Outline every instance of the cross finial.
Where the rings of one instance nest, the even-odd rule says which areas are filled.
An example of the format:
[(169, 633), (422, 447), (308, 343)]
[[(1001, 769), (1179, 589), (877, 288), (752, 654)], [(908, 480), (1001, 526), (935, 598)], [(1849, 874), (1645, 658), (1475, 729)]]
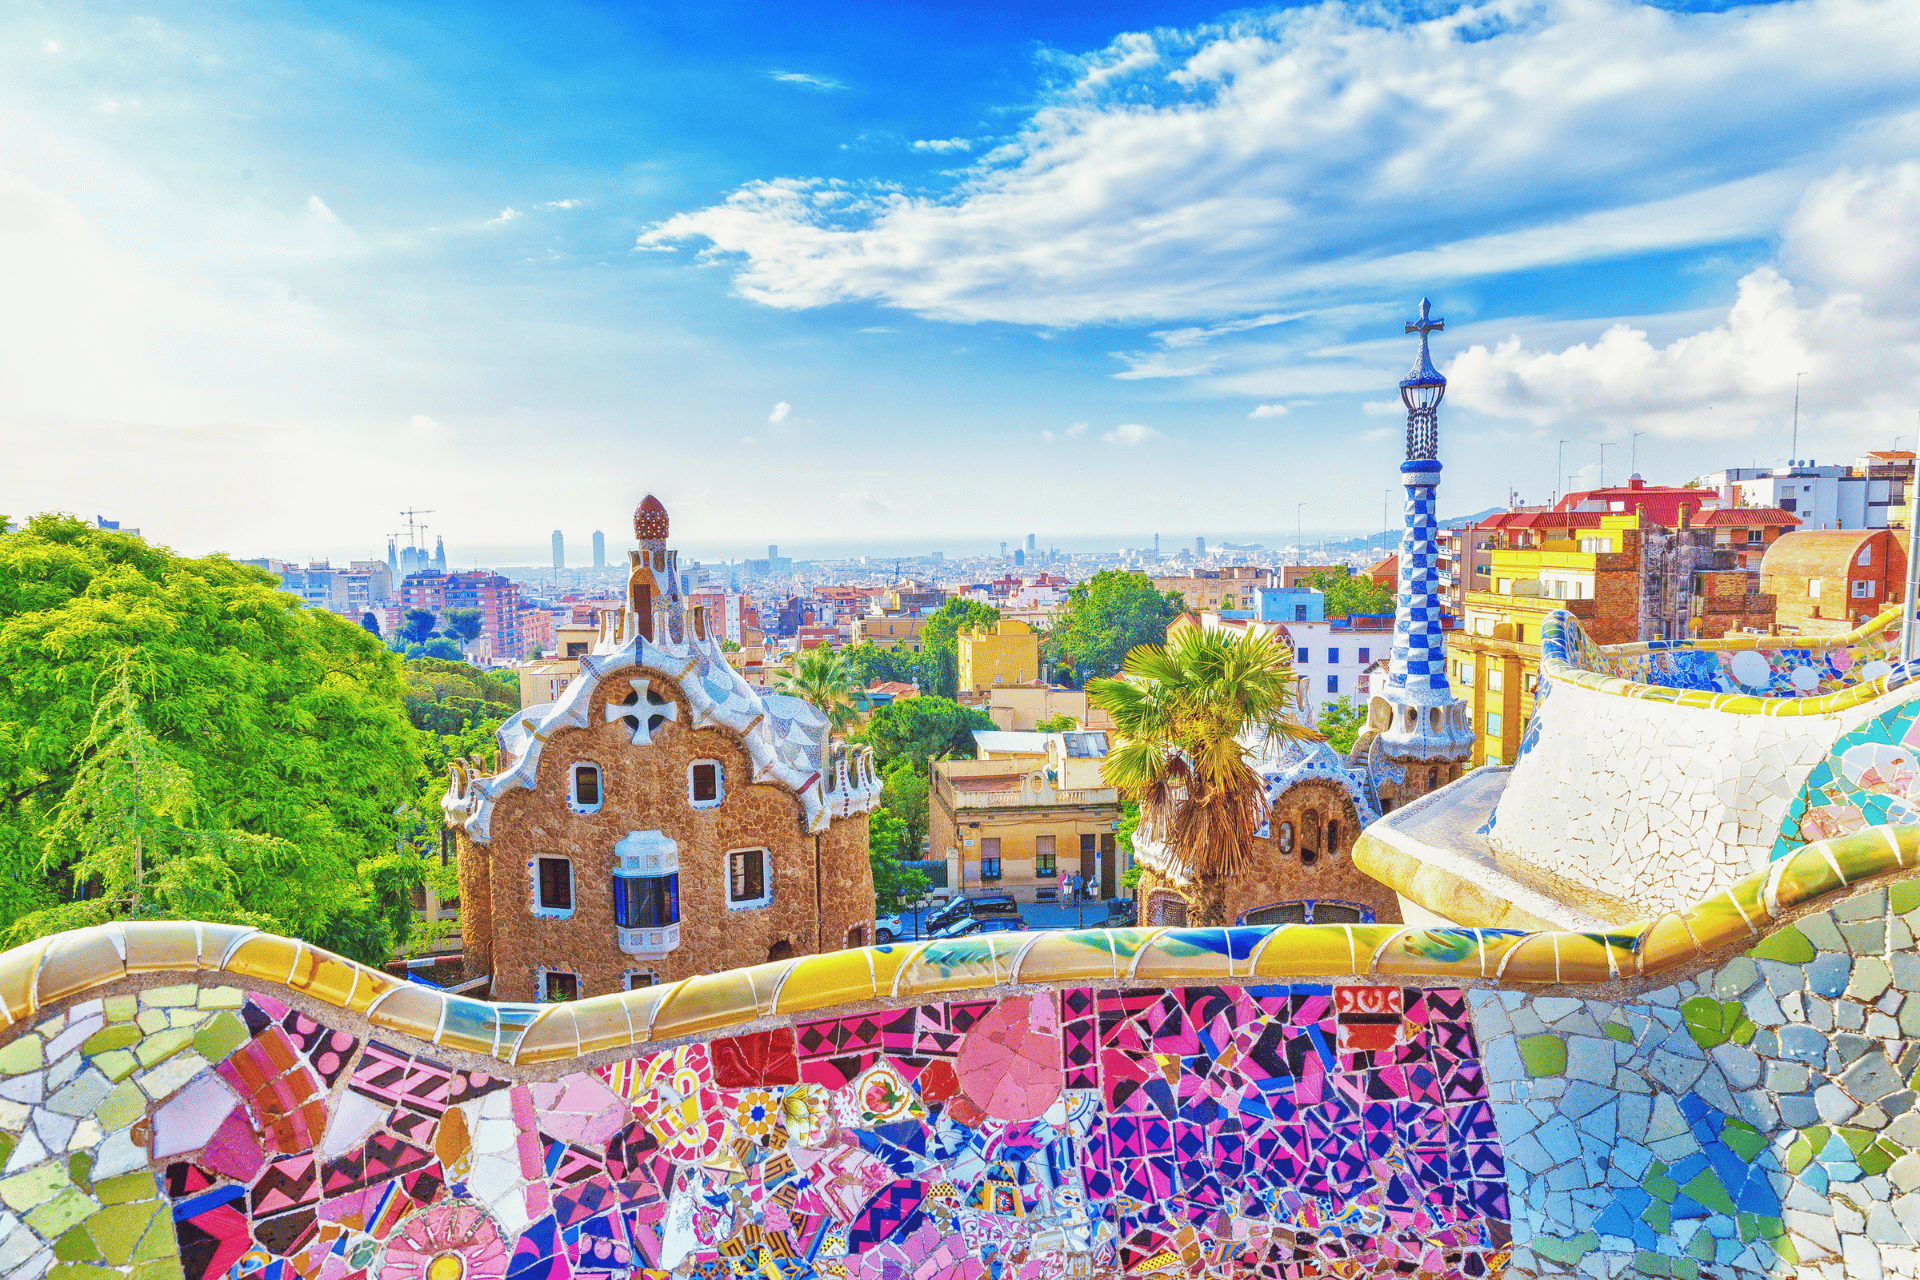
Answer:
[(1419, 306), (1419, 320), (1406, 322), (1404, 333), (1420, 333), (1424, 348), (1429, 332), (1444, 330), (1444, 319), (1429, 320), (1430, 308), (1430, 301), (1423, 297)]

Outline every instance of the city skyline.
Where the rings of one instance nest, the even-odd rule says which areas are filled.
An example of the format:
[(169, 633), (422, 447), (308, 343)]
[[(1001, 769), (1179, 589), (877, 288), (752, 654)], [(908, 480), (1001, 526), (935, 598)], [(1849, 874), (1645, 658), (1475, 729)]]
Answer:
[(341, 530), (388, 532), (431, 466), (438, 533), (484, 559), (505, 559), (500, 512), (551, 529), (660, 491), (687, 529), (714, 529), (708, 554), (762, 542), (929, 549), (1019, 536), (1039, 510), (1062, 542), (1127, 524), (1240, 539), (1295, 523), (1366, 534), (1398, 446), (1399, 326), (1425, 292), (1451, 323), (1435, 357), (1452, 382), (1448, 486), (1461, 514), (1553, 491), (1559, 440), (1576, 486), (1623, 476), (1630, 448), (1648, 479), (1675, 483), (1720, 466), (1786, 460), (1799, 379), (1799, 454), (1831, 460), (1915, 440), (1915, 318), (1900, 301), (1920, 279), (1920, 255), (1901, 231), (1920, 210), (1920, 13), (1905, 5), (1809, 0), (1688, 12), (1626, 3), (1391, 8), (1365, 21), (1332, 4), (1241, 10), (1178, 3), (1034, 14), (1023, 8), (839, 6), (813, 17), (745, 1), (650, 27), (594, 6), (232, 11), (188, 2), (143, 19), (109, 6), (23, 5), (0, 17), (0, 162), (18, 221), (0, 337), (0, 426), (16, 444), (0, 512), (105, 511), (184, 551), (368, 553)]

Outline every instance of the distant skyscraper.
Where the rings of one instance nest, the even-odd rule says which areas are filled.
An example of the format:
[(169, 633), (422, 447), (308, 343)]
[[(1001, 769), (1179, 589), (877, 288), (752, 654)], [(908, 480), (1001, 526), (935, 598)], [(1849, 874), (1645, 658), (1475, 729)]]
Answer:
[(433, 563), (434, 570), (445, 572), (447, 568), (446, 556), (443, 537), (436, 535), (436, 546)]
[(1154, 536), (1154, 554), (1156, 561), (1160, 556), (1160, 537), (1157, 532)]
[(1036, 536), (1030, 532), (1026, 537), (1025, 550), (1030, 553), (1036, 551)]
[(778, 559), (778, 549), (776, 544), (769, 544), (768, 549), (768, 560), (773, 560)]
[(595, 569), (606, 569), (605, 546), (605, 534), (596, 530), (592, 536), (593, 560)]
[(1201, 556), (1205, 556), (1206, 552), (1206, 539), (1202, 536), (1197, 536), (1195, 542), (1195, 547), (1196, 555)]
[(565, 566), (564, 545), (563, 533), (556, 529), (552, 535), (552, 548), (553, 570), (558, 571), (563, 570)]
[(1024, 566), (1026, 556), (1024, 549), (1016, 548), (1014, 555), (1014, 564), (1017, 566)]
[(397, 581), (399, 575), (399, 564), (396, 546), (395, 538), (390, 536), (388, 540), (387, 557), (390, 573)]
[(1005, 558), (1007, 553), (1007, 548), (1008, 544), (1002, 540), (999, 544), (1001, 558)]

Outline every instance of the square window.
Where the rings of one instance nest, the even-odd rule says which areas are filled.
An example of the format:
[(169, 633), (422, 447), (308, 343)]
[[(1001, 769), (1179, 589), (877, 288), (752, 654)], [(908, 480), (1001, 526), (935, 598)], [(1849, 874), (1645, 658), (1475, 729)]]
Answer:
[(1330, 694), (1335, 694), (1339, 693), (1339, 677), (1336, 673), (1327, 677), (1327, 685), (1326, 692)]
[(765, 906), (770, 899), (768, 868), (769, 852), (763, 848), (732, 851), (728, 856), (728, 891), (729, 905), (738, 908)]
[(613, 905), (616, 926), (623, 929), (666, 928), (679, 922), (677, 873), (639, 877), (613, 876)]
[(648, 988), (658, 984), (658, 976), (650, 970), (627, 970), (624, 983), (626, 990), (638, 990)]
[(569, 859), (562, 857), (541, 857), (536, 860), (538, 881), (537, 890), (538, 906), (544, 910), (571, 913), (573, 906), (572, 866)]
[(1856, 563), (1861, 566), (1869, 566), (1872, 562), (1872, 549), (1870, 545), (1861, 550)]
[(542, 975), (541, 1001), (546, 1002), (578, 1001), (580, 995), (578, 975), (570, 972), (556, 971), (548, 971)]
[(1865, 580), (1858, 580), (1852, 583), (1852, 593), (1855, 599), (1868, 599), (1872, 598), (1873, 583)]
[(1001, 859), (997, 857), (983, 857), (981, 861), (981, 879), (986, 880), (998, 880), (1001, 876)]
[(1053, 834), (1036, 837), (1035, 872), (1036, 877), (1051, 877), (1056, 874), (1056, 838)]
[(1363, 665), (1370, 664), (1370, 648), (1363, 647), (1358, 649), (1358, 662)]
[(1301, 648), (1297, 650), (1297, 661), (1301, 664), (1309, 664), (1311, 660), (1310, 657), (1310, 649), (1306, 648)]
[(1337, 647), (1329, 648), (1326, 661), (1330, 664), (1336, 665), (1340, 663), (1340, 651)]
[(724, 798), (722, 765), (715, 761), (696, 761), (689, 766), (689, 800), (695, 808), (705, 808), (717, 806)]

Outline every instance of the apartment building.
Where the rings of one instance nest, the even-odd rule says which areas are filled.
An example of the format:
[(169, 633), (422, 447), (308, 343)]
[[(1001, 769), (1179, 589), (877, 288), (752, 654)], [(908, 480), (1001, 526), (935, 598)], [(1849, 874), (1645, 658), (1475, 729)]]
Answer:
[(1790, 533), (1771, 544), (1759, 568), (1762, 589), (1777, 597), (1776, 620), (1781, 629), (1808, 636), (1842, 634), (1878, 615), (1904, 595), (1907, 551), (1905, 530), (1875, 529), (1809, 529)]
[(958, 690), (963, 695), (984, 693), (996, 687), (1026, 684), (1040, 677), (1039, 633), (1025, 621), (1003, 618), (988, 629), (961, 632), (957, 638), (958, 657)]
[(1233, 611), (1252, 608), (1252, 595), (1261, 587), (1280, 585), (1272, 571), (1257, 566), (1242, 565), (1210, 569), (1198, 569), (1186, 574), (1153, 576), (1152, 581), (1157, 591), (1179, 593), (1188, 611), (1213, 610)]

